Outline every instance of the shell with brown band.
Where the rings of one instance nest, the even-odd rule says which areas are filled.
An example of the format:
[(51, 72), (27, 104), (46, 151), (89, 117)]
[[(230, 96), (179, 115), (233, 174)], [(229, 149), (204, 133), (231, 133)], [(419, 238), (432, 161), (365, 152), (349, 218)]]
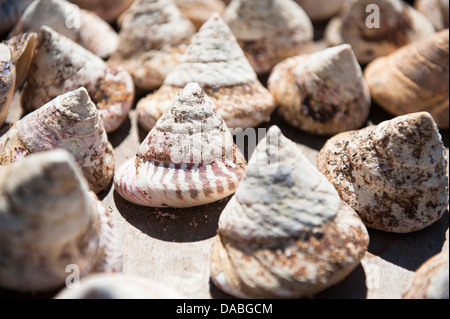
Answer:
[(63, 287), (69, 274), (67, 266), (76, 266), (80, 276), (95, 272), (118, 272), (122, 270), (122, 253), (119, 239), (102, 204), (89, 188), (81, 173), (68, 152), (60, 150), (34, 154), (19, 162), (11, 164), (0, 172), (0, 250), (0, 287), (21, 292), (43, 292)]
[(189, 83), (179, 94), (175, 100), (172, 108), (161, 117), (142, 143), (135, 157), (124, 163), (117, 171), (114, 178), (115, 190), (128, 201), (141, 206), (162, 207), (189, 207), (202, 205), (222, 199), (234, 193), (245, 170), (246, 161), (234, 143), (233, 138), (224, 121), (215, 109), (214, 104), (197, 83)]

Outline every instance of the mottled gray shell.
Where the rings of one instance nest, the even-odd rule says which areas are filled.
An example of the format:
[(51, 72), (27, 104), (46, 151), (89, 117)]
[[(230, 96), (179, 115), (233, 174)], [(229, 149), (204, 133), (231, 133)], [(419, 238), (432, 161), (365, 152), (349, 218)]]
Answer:
[(2, 126), (7, 116), (14, 92), (16, 76), (16, 70), (14, 65), (11, 60), (11, 53), (7, 45), (0, 43), (0, 127)]

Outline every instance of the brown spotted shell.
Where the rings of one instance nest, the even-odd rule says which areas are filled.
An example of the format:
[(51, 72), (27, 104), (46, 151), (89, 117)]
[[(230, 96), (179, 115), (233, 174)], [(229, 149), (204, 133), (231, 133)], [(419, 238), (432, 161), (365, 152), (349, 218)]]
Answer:
[(14, 92), (16, 77), (16, 70), (14, 65), (11, 59), (11, 53), (7, 45), (0, 43), (0, 127), (2, 126), (7, 116)]
[(448, 207), (448, 180), (446, 174), (446, 163), (445, 150), (435, 122), (429, 113), (421, 112), (398, 117), (361, 130), (345, 132), (332, 137), (320, 151), (318, 159), (318, 168), (336, 188), (342, 199), (354, 209), (368, 227), (389, 232), (405, 233), (420, 230), (439, 220)]
[(371, 94), (374, 100), (387, 111), (396, 116), (423, 111), (430, 112), (440, 129), (449, 129), (449, 30), (445, 29), (424, 39), (416, 41), (402, 48), (387, 56), (378, 58), (370, 63), (365, 70), (365, 78), (369, 86)]
[(61, 148), (70, 152), (82, 170), (92, 190), (96, 193), (106, 189), (112, 181), (115, 163), (112, 145), (110, 144), (95, 105), (91, 101), (87, 92), (84, 87), (60, 96), (16, 122), (7, 133), (0, 138), (0, 165), (8, 165), (13, 162), (20, 160), (31, 154)]
[(341, 281), (358, 265), (368, 246), (369, 238), (365, 226), (353, 210), (342, 201), (334, 188), (303, 154), (295, 144), (283, 136), (278, 127), (271, 127), (265, 138), (258, 145), (250, 160), (245, 174), (236, 192), (223, 211), (220, 217), (218, 233), (212, 246), (211, 259), (211, 278), (215, 285), (231, 295), (241, 298), (292, 298), (309, 297)]
[(268, 87), (278, 105), (277, 110), (287, 122), (296, 127), (313, 134), (330, 135), (345, 131), (362, 127), (367, 120), (371, 106), (371, 97), (367, 84), (364, 79), (363, 73), (349, 44), (345, 44), (323, 50), (316, 53), (289, 58), (278, 64), (273, 70), (268, 81)]
[(1, 171), (0, 186), (0, 257), (0, 287), (23, 292), (34, 292), (47, 291), (62, 287), (68, 278), (67, 266), (75, 266), (81, 276), (94, 272), (114, 272), (122, 270), (122, 254), (119, 239), (109, 221), (107, 213), (95, 195), (89, 192), (88, 186), (81, 173), (68, 152), (60, 150), (32, 155), (19, 162), (14, 163)]

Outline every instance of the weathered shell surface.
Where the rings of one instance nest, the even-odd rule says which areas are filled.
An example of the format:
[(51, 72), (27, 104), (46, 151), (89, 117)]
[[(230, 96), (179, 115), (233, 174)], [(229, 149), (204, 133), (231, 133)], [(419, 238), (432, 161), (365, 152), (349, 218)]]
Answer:
[(371, 104), (371, 97), (361, 69), (349, 44), (345, 44), (308, 55), (302, 55), (285, 60), (277, 65), (272, 72), (268, 82), (268, 87), (278, 105), (278, 111), (288, 123), (296, 127), (314, 134), (330, 135), (349, 130), (360, 128), (366, 121), (369, 115)]
[(252, 298), (296, 298), (310, 296), (339, 282), (355, 268), (365, 253), (369, 240), (367, 230), (358, 216), (339, 197), (338, 193), (326, 179), (307, 159), (294, 143), (285, 138), (277, 127), (272, 127), (265, 138), (258, 145), (250, 160), (245, 174), (238, 189), (221, 214), (219, 221), (219, 232), (213, 244), (211, 258), (211, 277), (214, 283), (224, 291), (237, 297)]
[(190, 38), (195, 34), (194, 26), (187, 18), (183, 16), (172, 0), (136, 0), (128, 10), (122, 15), (121, 30), (119, 34), (119, 42), (117, 51), (108, 59), (108, 64), (121, 66), (132, 75), (136, 86), (147, 91), (160, 87), (168, 73), (173, 70), (178, 63), (185, 50)]
[(137, 107), (139, 123), (145, 130), (150, 130), (162, 114), (170, 108), (177, 94), (190, 82), (197, 82), (213, 101), (217, 110), (223, 118), (229, 128), (246, 128), (256, 126), (261, 123), (268, 120), (275, 107), (275, 103), (271, 94), (259, 81), (256, 74), (246, 58), (236, 39), (221, 17), (215, 12), (193, 37), (179, 64), (173, 71), (169, 73), (160, 89), (139, 101)]
[(77, 5), (81, 8), (94, 12), (100, 17), (104, 20), (111, 23), (115, 21), (120, 14), (124, 11), (132, 4), (134, 0), (113, 0), (115, 1), (107, 0), (71, 0), (69, 1)]
[(96, 108), (90, 99), (88, 93), (83, 87), (77, 90), (60, 96), (16, 122), (7, 133), (0, 138), (0, 165), (7, 165), (34, 153), (61, 148), (70, 152), (82, 170), (93, 191), (97, 193), (107, 188), (111, 182), (114, 172), (114, 158), (112, 146), (109, 142)]
[(331, 138), (320, 151), (318, 159), (318, 168), (331, 182), (336, 188), (342, 199), (356, 211), (368, 227), (391, 232), (405, 233), (423, 229), (438, 220), (447, 209), (448, 199), (448, 180), (446, 174), (446, 166), (445, 149), (436, 125), (429, 113), (421, 112), (398, 117), (361, 130), (342, 133)]
[(6, 35), (14, 26), (20, 18), (23, 12), (26, 8), (33, 0), (13, 0), (15, 1), (7, 0), (0, 0), (0, 37)]
[(449, 0), (416, 0), (414, 4), (415, 8), (425, 16), (428, 18), (435, 28), (438, 31), (449, 28)]
[(11, 53), (7, 45), (0, 43), (0, 127), (2, 126), (7, 116), (14, 92), (16, 76), (16, 72), (15, 67), (11, 60)]
[(80, 282), (80, 286), (75, 289), (66, 288), (57, 295), (54, 299), (185, 299), (187, 298), (170, 287), (164, 285), (138, 276), (119, 274), (93, 274), (83, 278)]
[(389, 112), (397, 116), (415, 112), (424, 111), (429, 112), (434, 118), (440, 129), (449, 129), (449, 29), (434, 34), (426, 38), (412, 43), (387, 56), (378, 58), (370, 63), (365, 70), (365, 77), (370, 89), (373, 99), (381, 106)]
[[(424, 38), (434, 33), (435, 29), (428, 19), (419, 12), (400, 0), (350, 0), (345, 3), (339, 15), (332, 19), (327, 26), (325, 33), (325, 39), (332, 46), (347, 43), (351, 45), (359, 62), (362, 64), (370, 63), (375, 58), (389, 54), (401, 47), (416, 40)], [(379, 9), (379, 21), (374, 17), (369, 16), (372, 14), (376, 15), (376, 11), (371, 13), (371, 6), (375, 4)], [(380, 25), (376, 25), (378, 21)]]
[(234, 0), (228, 6), (223, 15), (224, 19), (238, 40), (246, 55), (250, 63), (255, 70), (257, 74), (266, 74), (279, 62), (289, 57), (298, 55), (302, 53), (305, 46), (313, 41), (313, 27), (309, 18), (302, 8), (292, 0)]
[(14, 28), (11, 32), (10, 36), (17, 35), (29, 31), (39, 32), (40, 29), (44, 24), (63, 35), (78, 43), (90, 51), (102, 58), (106, 58), (117, 49), (118, 39), (118, 35), (111, 26), (96, 15), (64, 0), (37, 0), (30, 4), (27, 8)]
[(449, 299), (449, 251), (447, 250), (439, 253), (429, 259), (421, 265), (412, 278), (403, 296), (403, 299)]
[(61, 150), (32, 155), (28, 158), (9, 166), (1, 172), (0, 189), (0, 287), (8, 289), (27, 292), (47, 291), (63, 286), (68, 275), (66, 271), (67, 266), (75, 265), (79, 268), (81, 276), (98, 271), (110, 272), (121, 271), (121, 250), (118, 239), (108, 220), (108, 216), (101, 203), (94, 194), (89, 192), (88, 186), (81, 173), (69, 154)]
[(223, 1), (219, 0), (173, 0), (184, 16), (185, 16), (192, 22), (197, 30), (207, 21), (212, 14), (216, 12), (222, 15), (225, 10), (226, 6)]
[(303, 9), (307, 14), (311, 20), (315, 22), (318, 21), (323, 21), (328, 19), (332, 17), (338, 13), (342, 7), (346, 0), (295, 0)]
[(134, 99), (134, 86), (132, 78), (126, 71), (107, 66), (104, 61), (68, 38), (45, 26), (41, 29), (38, 39), (38, 44), (21, 97), (21, 105), (25, 112), (31, 112), (59, 95), (75, 90), (81, 87), (85, 87), (99, 111), (105, 129), (108, 133), (117, 130), (127, 117)]
[(245, 170), (246, 165), (245, 160), (235, 145), (232, 136), (223, 120), (216, 111), (212, 101), (196, 83), (189, 83), (177, 97), (172, 108), (161, 117), (141, 145), (135, 158), (128, 161), (117, 170), (114, 181), (115, 188), (120, 195), (130, 202), (143, 206), (164, 207), (186, 207), (202, 205), (222, 199), (234, 193)]

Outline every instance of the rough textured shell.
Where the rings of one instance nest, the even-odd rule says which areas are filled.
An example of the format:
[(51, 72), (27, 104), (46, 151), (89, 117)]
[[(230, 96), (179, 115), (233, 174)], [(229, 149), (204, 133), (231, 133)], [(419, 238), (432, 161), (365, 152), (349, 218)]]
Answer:
[(22, 159), (30, 154), (61, 148), (70, 152), (82, 170), (92, 190), (97, 193), (107, 188), (111, 183), (114, 171), (114, 158), (112, 146), (109, 142), (96, 108), (90, 99), (87, 92), (83, 87), (77, 90), (60, 96), (16, 122), (7, 133), (0, 138), (0, 165), (6, 165)]
[(430, 21), (438, 32), (443, 29), (449, 28), (449, 0), (416, 0), (414, 4), (415, 8), (430, 20)]
[(119, 34), (119, 42), (117, 50), (108, 61), (109, 64), (122, 66), (133, 76), (136, 86), (147, 91), (157, 88), (162, 84), (166, 76), (178, 64), (181, 57), (191, 36), (195, 34), (195, 29), (189, 20), (181, 14), (176, 5), (170, 0), (156, 0), (150, 1), (138, 0), (122, 15), (121, 30)]
[(245, 159), (234, 144), (232, 136), (223, 120), (216, 111), (212, 102), (195, 82), (187, 85), (177, 97), (172, 108), (161, 117), (142, 143), (137, 154), (136, 158), (130, 160), (118, 169), (115, 176), (115, 187), (119, 194), (130, 202), (140, 205), (158, 207), (188, 207), (206, 204), (226, 197), (234, 193), (245, 170)]
[(434, 34), (424, 39), (412, 43), (387, 56), (378, 58), (370, 63), (365, 70), (365, 77), (370, 89), (373, 99), (381, 106), (389, 112), (397, 116), (415, 112), (424, 111), (429, 112), (434, 118), (440, 129), (449, 129), (449, 29)]
[(40, 31), (37, 48), (28, 74), (27, 81), (21, 95), (21, 105), (25, 112), (31, 112), (59, 95), (75, 90), (84, 86), (99, 110), (105, 129), (108, 133), (117, 129), (127, 117), (134, 99), (134, 85), (131, 76), (125, 71), (107, 66), (104, 61), (79, 45), (48, 27), (44, 26)]
[(447, 250), (439, 253), (429, 259), (424, 263), (420, 267), (415, 273), (410, 282), (403, 296), (403, 299), (449, 299), (449, 251)]
[(302, 8), (307, 14), (311, 20), (315, 22), (327, 20), (335, 15), (339, 12), (346, 0), (295, 0)]
[(67, 277), (66, 267), (73, 264), (78, 266), (82, 276), (91, 272), (104, 271), (108, 272), (121, 271), (121, 251), (118, 240), (110, 224), (105, 210), (94, 194), (89, 192), (87, 183), (67, 152), (59, 150), (37, 154), (11, 165), (1, 172), (0, 185), (0, 253), (2, 262), (0, 266), (0, 286), (8, 289), (27, 292), (48, 291), (63, 286)]
[(29, 31), (39, 32), (40, 29), (44, 24), (83, 46), (90, 51), (102, 58), (106, 58), (117, 49), (118, 40), (118, 36), (112, 27), (92, 12), (80, 9), (79, 7), (64, 0), (37, 0), (29, 5), (12, 31), (10, 35), (17, 35)]
[(371, 103), (371, 97), (361, 69), (352, 50), (350, 45), (341, 45), (308, 55), (302, 55), (285, 60), (275, 67), (268, 81), (268, 87), (278, 105), (278, 111), (288, 123), (313, 134), (330, 135), (349, 130), (360, 128), (368, 119)]
[(197, 30), (207, 21), (212, 14), (216, 12), (222, 15), (225, 10), (226, 6), (223, 1), (219, 0), (173, 0), (184, 16), (185, 16), (192, 22)]
[(335, 187), (343, 200), (355, 210), (368, 227), (391, 232), (405, 233), (423, 229), (439, 219), (448, 207), (448, 180), (446, 174), (446, 165), (445, 150), (436, 125), (429, 113), (421, 112), (399, 117), (361, 130), (342, 133), (331, 138), (320, 151), (318, 159), (318, 168), (330, 181)]
[(279, 62), (289, 57), (301, 54), (305, 46), (313, 41), (313, 27), (309, 18), (300, 6), (291, 0), (233, 0), (227, 8), (224, 14), (224, 19), (238, 40), (246, 55), (250, 63), (258, 74), (266, 74)]
[(113, 1), (107, 0), (71, 0), (69, 1), (77, 5), (81, 8), (94, 12), (100, 17), (104, 20), (111, 23), (115, 21), (120, 14), (124, 11), (132, 4), (134, 0), (117, 0)]
[(250, 160), (245, 174), (238, 189), (221, 214), (219, 221), (219, 232), (213, 244), (211, 256), (211, 277), (214, 283), (226, 292), (237, 297), (252, 298), (296, 298), (310, 296), (339, 282), (355, 268), (365, 253), (369, 239), (367, 231), (360, 219), (340, 198), (333, 186), (312, 165), (294, 143), (285, 138), (277, 127), (271, 127), (267, 137), (260, 142)]
[(7, 116), (14, 92), (16, 76), (16, 72), (15, 67), (11, 60), (11, 53), (8, 47), (0, 42), (0, 127), (2, 126)]
[(23, 12), (26, 8), (33, 0), (13, 0), (15, 1), (7, 0), (0, 0), (0, 37), (2, 37), (8, 33), (14, 26), (20, 18)]
[(275, 107), (272, 95), (259, 81), (256, 74), (247, 60), (243, 52), (229, 28), (218, 14), (213, 14), (192, 39), (178, 66), (167, 76), (162, 86), (159, 90), (139, 101), (137, 107), (139, 123), (145, 130), (150, 130), (162, 114), (169, 109), (177, 94), (190, 82), (197, 82), (212, 99), (218, 111), (230, 128), (240, 127), (244, 129), (250, 127), (255, 126), (269, 119)]
[(369, 15), (377, 12), (372, 11), (366, 12), (368, 6), (373, 5), (375, 1), (369, 0), (351, 0), (345, 3), (339, 15), (332, 19), (328, 24), (325, 31), (325, 39), (332, 46), (347, 43), (351, 45), (359, 62), (365, 64), (378, 57), (386, 55), (393, 52), (403, 46), (416, 40), (424, 38), (434, 33), (435, 29), (428, 19), (419, 12), (400, 0), (379, 0), (375, 3), (379, 8), (380, 14), (379, 27), (367, 27), (368, 19), (373, 23), (377, 23), (377, 18), (369, 19)]

